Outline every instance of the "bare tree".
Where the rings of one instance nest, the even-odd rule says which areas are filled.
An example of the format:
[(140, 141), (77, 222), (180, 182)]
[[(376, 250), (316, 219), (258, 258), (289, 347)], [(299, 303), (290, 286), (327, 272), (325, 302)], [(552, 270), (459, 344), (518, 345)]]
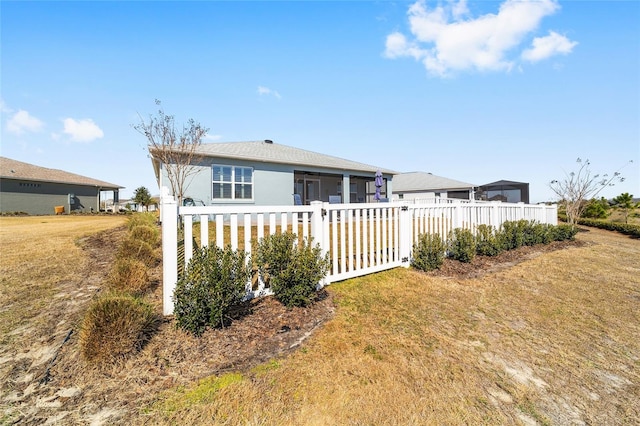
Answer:
[(153, 159), (161, 164), (166, 174), (170, 184), (172, 193), (177, 199), (179, 204), (182, 204), (182, 200), (193, 176), (199, 172), (198, 168), (191, 166), (200, 162), (203, 156), (199, 153), (198, 149), (202, 143), (202, 139), (207, 133), (209, 129), (190, 118), (180, 131), (176, 130), (174, 116), (165, 114), (160, 101), (156, 99), (155, 103), (160, 107), (156, 115), (150, 115), (148, 122), (140, 116), (140, 123), (132, 127), (147, 138), (149, 155)]
[(587, 205), (586, 201), (598, 195), (606, 187), (613, 186), (618, 182), (622, 182), (626, 179), (621, 175), (620, 171), (624, 166), (619, 169), (610, 176), (607, 174), (602, 175), (596, 174), (592, 174), (590, 167), (590, 161), (578, 158), (576, 162), (578, 165), (578, 169), (569, 173), (565, 173), (565, 178), (561, 180), (552, 180), (549, 185), (551, 189), (559, 198), (561, 205), (565, 207), (567, 216), (568, 223), (574, 226), (580, 217)]

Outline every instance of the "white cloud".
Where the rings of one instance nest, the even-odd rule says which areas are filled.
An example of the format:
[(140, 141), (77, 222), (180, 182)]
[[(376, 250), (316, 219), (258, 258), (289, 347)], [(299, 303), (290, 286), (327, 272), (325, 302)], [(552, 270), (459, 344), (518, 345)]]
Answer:
[(281, 95), (278, 92), (267, 87), (262, 86), (258, 86), (258, 87), (257, 91), (260, 96), (265, 95), (271, 95), (277, 98), (277, 99), (281, 99)]
[[(410, 6), (407, 12), (411, 36), (409, 38), (398, 31), (387, 36), (384, 55), (389, 58), (410, 57), (422, 62), (429, 73), (440, 76), (446, 76), (457, 71), (475, 70), (484, 71), (507, 71), (511, 70), (518, 55), (513, 53), (539, 26), (543, 18), (556, 12), (560, 8), (555, 0), (506, 0), (501, 4), (497, 13), (489, 13), (474, 18), (469, 16), (466, 0), (450, 1), (429, 9), (425, 0), (419, 0)], [(570, 52), (572, 44), (566, 53)], [(558, 52), (561, 46), (556, 46)]]
[(5, 113), (9, 113), (13, 112), (13, 109), (12, 109), (5, 103), (3, 99), (0, 99), (0, 112)]
[(553, 31), (550, 31), (548, 36), (534, 38), (532, 44), (532, 48), (523, 51), (522, 58), (531, 62), (536, 62), (558, 54), (569, 54), (578, 43), (570, 40), (568, 38)]
[[(19, 135), (23, 134), (26, 132), (37, 132), (41, 130), (44, 125), (42, 121), (35, 117), (30, 115), (27, 111), (23, 110), (18, 110), (7, 122), (7, 130), (12, 133)], [(2, 109), (6, 109), (3, 103)]]
[(204, 140), (209, 141), (217, 141), (222, 139), (222, 135), (214, 135), (206, 134), (203, 138)]
[(90, 119), (86, 119), (76, 120), (72, 118), (63, 119), (64, 127), (63, 133), (70, 135), (72, 141), (83, 142), (89, 142), (104, 136), (103, 131)]

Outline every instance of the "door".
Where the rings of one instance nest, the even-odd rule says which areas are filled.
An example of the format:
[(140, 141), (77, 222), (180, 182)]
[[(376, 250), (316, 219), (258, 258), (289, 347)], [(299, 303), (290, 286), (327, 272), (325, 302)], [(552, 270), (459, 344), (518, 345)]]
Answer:
[(304, 203), (309, 205), (311, 201), (316, 201), (320, 200), (320, 179), (305, 179)]

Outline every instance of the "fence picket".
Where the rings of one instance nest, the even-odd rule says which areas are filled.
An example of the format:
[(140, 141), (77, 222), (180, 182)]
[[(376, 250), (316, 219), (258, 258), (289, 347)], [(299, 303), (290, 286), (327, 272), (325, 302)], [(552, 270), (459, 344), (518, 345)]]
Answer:
[[(444, 240), (453, 228), (462, 227), (473, 230), (480, 224), (486, 224), (498, 228), (503, 222), (524, 219), (555, 225), (557, 221), (557, 206), (514, 204), (495, 202), (416, 202), (412, 204), (403, 202), (356, 204), (334, 204), (314, 202), (309, 206), (199, 206), (179, 207), (163, 187), (162, 206), (163, 267), (163, 311), (167, 316), (173, 312), (172, 296), (178, 276), (178, 270), (190, 261), (193, 251), (193, 226), (200, 226), (200, 246), (210, 245), (209, 224), (210, 217), (215, 223), (215, 244), (222, 248), (229, 244), (234, 249), (238, 249), (240, 238), (246, 252), (251, 255), (253, 238), (264, 239), (266, 221), (270, 235), (279, 232), (291, 231), (319, 245), (323, 253), (329, 253), (331, 267), (328, 275), (320, 285), (396, 267), (409, 265), (413, 245), (422, 233), (439, 233)], [(177, 224), (180, 219), (183, 223), (184, 247), (184, 264), (178, 266), (178, 229)], [(247, 284), (248, 295), (269, 294), (269, 289), (265, 289), (262, 280), (258, 278), (257, 290), (252, 290), (252, 283)], [(243, 220), (240, 227), (240, 214)], [(239, 235), (241, 226), (243, 235)]]

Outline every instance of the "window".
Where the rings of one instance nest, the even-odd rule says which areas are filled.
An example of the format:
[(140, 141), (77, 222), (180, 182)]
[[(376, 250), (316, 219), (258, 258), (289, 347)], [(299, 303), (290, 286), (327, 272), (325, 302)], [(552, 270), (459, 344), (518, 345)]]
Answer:
[(213, 199), (244, 200), (250, 200), (254, 197), (252, 189), (253, 185), (253, 169), (249, 167), (228, 166), (220, 165), (213, 165)]

